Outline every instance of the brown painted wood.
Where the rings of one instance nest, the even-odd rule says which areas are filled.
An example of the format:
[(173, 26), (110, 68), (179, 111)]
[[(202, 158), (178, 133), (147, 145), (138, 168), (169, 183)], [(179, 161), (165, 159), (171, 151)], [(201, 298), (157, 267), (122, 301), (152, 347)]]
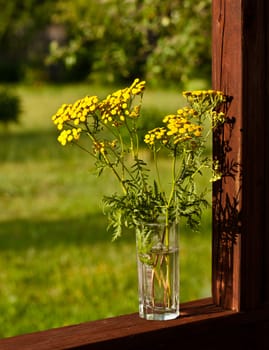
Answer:
[(244, 5), (243, 40), (243, 50), (244, 54), (243, 69), (243, 115), (244, 119), (243, 132), (243, 144), (244, 184), (243, 189), (244, 205), (245, 209), (243, 213), (245, 232), (242, 238), (242, 270), (241, 289), (242, 307), (246, 309), (253, 308), (268, 302), (268, 294), (265, 283), (269, 268), (265, 253), (268, 248), (267, 238), (269, 234), (268, 225), (268, 187), (267, 183), (269, 179), (267, 165), (269, 161), (268, 147), (266, 149), (266, 142), (268, 146), (268, 119), (266, 104), (268, 104), (268, 88), (269, 82), (266, 76), (268, 77), (268, 65), (269, 61), (268, 50), (269, 41), (268, 40), (268, 1), (249, 1)]
[(137, 314), (128, 315), (97, 321), (40, 332), (33, 333), (0, 340), (0, 350), (48, 350), (85, 348), (90, 349), (140, 349), (163, 348), (169, 344), (172, 346), (176, 340), (178, 332), (182, 333), (180, 337), (180, 343), (184, 344), (188, 343), (192, 327), (198, 326), (202, 322), (212, 320), (210, 324), (215, 322), (220, 317), (232, 315), (233, 311), (226, 311), (212, 304), (212, 298), (184, 304), (181, 310), (181, 317), (176, 320), (166, 322), (152, 321), (147, 321), (139, 318)]
[(214, 300), (218, 305), (235, 310), (239, 310), (240, 300), (240, 277), (241, 227), (242, 193), (241, 175), (242, 155), (241, 134), (242, 124), (242, 73), (241, 69), (242, 55), (242, 21), (241, 0), (236, 1), (230, 0), (213, 0), (212, 7), (212, 83), (214, 88), (222, 91), (233, 98), (228, 110), (228, 120), (224, 127), (219, 129), (214, 136), (214, 156), (220, 162), (223, 179), (214, 184), (213, 189), (213, 257), (212, 292)]
[(253, 309), (268, 302), (268, 275), (269, 271), (268, 258), (268, 239), (269, 233), (267, 221), (269, 192), (267, 183), (269, 178), (268, 167), (269, 160), (268, 147), (268, 118), (266, 108), (268, 97), (268, 70), (267, 66), (269, 62), (268, 49), (268, 2), (264, 0), (213, 0), (213, 48), (213, 64), (212, 79), (214, 88), (222, 90), (233, 98), (228, 109), (228, 120), (225, 127), (215, 133), (214, 142), (214, 154), (220, 161), (224, 175), (222, 181), (214, 185), (214, 203), (213, 214), (214, 218), (213, 237), (213, 275), (212, 285), (214, 301), (219, 305), (236, 310)]
[(265, 181), (264, 191), (266, 200), (264, 204), (264, 225), (265, 223), (264, 232), (265, 236), (264, 247), (264, 252), (265, 266), (266, 266), (263, 277), (264, 283), (264, 294), (265, 302), (269, 303), (269, 232), (269, 213), (269, 185), (268, 181), (269, 177), (269, 154), (268, 156), (269, 148), (269, 119), (267, 115), (269, 96), (269, 69), (268, 65), (269, 57), (269, 26), (268, 22), (269, 8), (269, 3), (266, 1), (264, 12), (266, 26), (266, 30), (264, 34), (265, 46), (265, 69), (264, 73), (265, 83), (264, 91), (265, 99), (264, 108), (265, 118), (264, 122), (265, 142), (265, 177), (267, 181)]
[(256, 310), (250, 313), (238, 313), (215, 306), (210, 299), (188, 303), (182, 306), (182, 317), (176, 320), (164, 322), (141, 320), (137, 314), (126, 315), (118, 317), (71, 326), (9, 338), (0, 340), (0, 350), (40, 350), (85, 349), (126, 349), (132, 350), (177, 348), (215, 350), (234, 349), (239, 350), (268, 349), (269, 314), (267, 309)]

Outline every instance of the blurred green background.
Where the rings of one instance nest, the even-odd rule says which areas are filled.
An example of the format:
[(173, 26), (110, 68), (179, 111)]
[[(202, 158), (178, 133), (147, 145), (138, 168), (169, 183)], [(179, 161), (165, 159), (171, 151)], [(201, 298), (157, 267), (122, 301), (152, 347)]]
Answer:
[[(173, 112), (184, 103), (180, 96), (181, 89), (205, 88), (210, 86), (210, 1), (176, 0), (115, 0), (39, 1), (35, 0), (6, 2), (0, 0), (0, 87), (19, 98), (21, 111), (17, 123), (1, 123), (1, 104), (0, 104), (0, 336), (4, 337), (138, 311), (135, 246), (134, 237), (130, 231), (120, 240), (112, 243), (110, 234), (106, 229), (106, 218), (102, 214), (101, 198), (104, 193), (114, 190), (116, 185), (108, 174), (98, 180), (92, 173), (91, 160), (76, 147), (70, 146), (68, 150), (60, 146), (56, 139), (57, 133), (51, 121), (51, 117), (62, 103), (70, 103), (86, 95), (96, 94), (103, 97), (115, 88), (127, 86), (134, 77), (146, 79), (147, 83), (142, 112), (149, 128), (165, 115)], [(209, 209), (204, 216), (200, 233), (189, 232), (183, 222), (180, 236), (181, 302), (210, 295), (211, 263), (211, 214)], [(166, 159), (162, 166), (166, 169)]]
[(85, 80), (108, 83), (115, 83), (132, 80), (137, 77), (144, 77), (154, 86), (183, 85), (195, 78), (210, 80), (211, 62), (211, 0), (89, 0), (24, 0), (14, 0), (10, 2), (0, 0), (1, 9), (0, 16), (0, 81), (17, 82), (22, 80), (30, 82), (36, 81), (69, 82)]

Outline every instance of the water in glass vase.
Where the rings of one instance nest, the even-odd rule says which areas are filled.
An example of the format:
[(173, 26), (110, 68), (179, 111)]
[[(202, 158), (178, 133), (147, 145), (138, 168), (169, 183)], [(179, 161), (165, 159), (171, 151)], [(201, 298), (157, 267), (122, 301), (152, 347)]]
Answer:
[(138, 254), (137, 260), (138, 266), (139, 301), (139, 316), (148, 320), (169, 320), (177, 318), (179, 314), (179, 249), (174, 247), (168, 250), (153, 250), (148, 254)]

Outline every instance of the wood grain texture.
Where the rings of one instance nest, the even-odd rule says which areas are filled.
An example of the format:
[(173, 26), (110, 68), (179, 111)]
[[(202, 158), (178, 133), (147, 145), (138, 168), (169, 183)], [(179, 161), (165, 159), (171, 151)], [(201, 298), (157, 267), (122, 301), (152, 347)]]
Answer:
[(267, 256), (268, 252), (268, 238), (269, 233), (268, 226), (268, 170), (269, 155), (268, 144), (268, 115), (267, 111), (268, 97), (268, 65), (269, 61), (268, 50), (268, 1), (246, 1), (243, 8), (244, 13), (243, 30), (244, 35), (242, 40), (244, 57), (243, 65), (243, 99), (242, 103), (244, 123), (243, 130), (243, 149), (244, 179), (243, 194), (245, 207), (243, 216), (245, 231), (242, 241), (242, 255), (241, 304), (244, 309), (251, 309), (268, 302), (268, 292), (266, 284), (269, 269)]
[(219, 160), (223, 176), (222, 180), (214, 184), (213, 189), (213, 258), (212, 291), (215, 304), (234, 310), (240, 310), (240, 281), (242, 224), (241, 220), (242, 206), (242, 131), (243, 118), (242, 110), (242, 1), (224, 0), (215, 0), (212, 4), (212, 81), (214, 89), (221, 90), (227, 95), (232, 97), (232, 101), (226, 108), (228, 119), (224, 126), (218, 129), (214, 134), (213, 147), (214, 158)]
[(76, 325), (4, 339), (0, 340), (0, 350), (49, 350), (100, 349), (105, 350), (110, 349), (140, 350), (177, 348), (216, 350), (239, 349), (246, 350), (251, 349), (268, 350), (269, 313), (267, 309), (256, 310), (250, 313), (239, 313), (217, 307), (213, 304), (211, 298), (184, 304), (182, 308), (182, 316), (176, 320), (164, 322), (143, 320), (139, 318), (138, 314), (134, 314)]
[(219, 159), (224, 176), (222, 181), (214, 185), (213, 212), (214, 221), (213, 230), (213, 276), (212, 285), (214, 302), (223, 307), (238, 310), (253, 309), (268, 302), (268, 282), (269, 266), (267, 253), (269, 248), (268, 241), (269, 232), (268, 227), (268, 170), (269, 156), (267, 103), (268, 105), (268, 37), (268, 2), (264, 0), (213, 0), (213, 34), (213, 67), (212, 75), (213, 87), (224, 91), (228, 95), (233, 97), (228, 109), (228, 120), (224, 127), (216, 132), (214, 138), (214, 156)]
[[(207, 335), (209, 324), (212, 327), (219, 318), (227, 317), (234, 314), (232, 311), (224, 311), (223, 309), (212, 304), (212, 299), (206, 299), (189, 303), (182, 305), (181, 316), (176, 320), (164, 322), (156, 321), (147, 321), (138, 317), (138, 314), (134, 314), (97, 321), (45, 331), (22, 335), (15, 337), (0, 340), (0, 350), (43, 350), (76, 349), (150, 349), (162, 349), (168, 346), (172, 346), (180, 339), (179, 343), (187, 345), (196, 332)], [(199, 338), (193, 338), (192, 341), (199, 345)]]

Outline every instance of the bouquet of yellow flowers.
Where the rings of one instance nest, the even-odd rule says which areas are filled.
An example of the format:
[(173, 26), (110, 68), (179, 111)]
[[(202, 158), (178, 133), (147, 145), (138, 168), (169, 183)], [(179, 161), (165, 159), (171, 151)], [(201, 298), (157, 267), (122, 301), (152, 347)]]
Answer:
[[(97, 96), (87, 96), (71, 104), (63, 104), (52, 118), (59, 131), (58, 141), (64, 146), (73, 142), (95, 159), (95, 165), (100, 177), (105, 169), (109, 169), (118, 181), (122, 189), (121, 193), (115, 193), (104, 198), (114, 239), (121, 235), (123, 227), (136, 228), (136, 235), (139, 289), (139, 313), (142, 318), (162, 320), (171, 319), (179, 315), (178, 249), (177, 222), (180, 217), (186, 217), (189, 225), (194, 229), (199, 225), (203, 206), (207, 205), (205, 189), (198, 189), (197, 178), (203, 175), (206, 168), (212, 171), (211, 181), (217, 180), (220, 176), (218, 166), (206, 153), (206, 143), (214, 128), (224, 122), (224, 114), (218, 110), (227, 99), (222, 92), (212, 90), (183, 92), (183, 96), (187, 99), (187, 106), (177, 110), (175, 114), (166, 115), (163, 119), (163, 123), (148, 131), (144, 136), (144, 146), (140, 146), (141, 139), (139, 125), (145, 82), (136, 78), (130, 86), (112, 93), (105, 98), (100, 100)], [(160, 158), (170, 155), (170, 181), (165, 180), (165, 185), (159, 170)], [(154, 166), (153, 171), (143, 158), (145, 147), (149, 150)], [(81, 141), (86, 136), (86, 144)]]
[[(142, 221), (151, 222), (160, 214), (159, 208), (167, 208), (167, 220), (171, 221), (176, 216), (185, 216), (191, 227), (196, 227), (199, 223), (203, 205), (207, 204), (205, 197), (206, 192), (198, 193), (195, 179), (206, 168), (211, 168), (213, 172), (212, 180), (218, 179), (218, 168), (216, 164), (212, 165), (211, 159), (205, 155), (206, 142), (213, 127), (224, 121), (224, 114), (217, 109), (227, 100), (222, 92), (212, 90), (183, 92), (183, 96), (187, 99), (188, 105), (177, 110), (175, 114), (168, 115), (163, 118), (163, 124), (147, 132), (144, 138), (145, 145), (141, 147), (138, 126), (143, 95), (145, 87), (145, 81), (135, 80), (130, 86), (112, 93), (105, 98), (101, 100), (96, 96), (87, 96), (71, 104), (63, 104), (52, 118), (59, 131), (58, 141), (64, 146), (69, 143), (75, 143), (96, 160), (95, 164), (100, 176), (105, 168), (110, 169), (121, 185), (122, 193), (104, 197), (104, 201), (108, 208), (110, 223), (114, 230), (114, 238), (121, 236), (122, 226), (133, 227)], [(158, 166), (159, 157), (164, 156), (164, 151), (171, 155), (171, 179), (169, 193), (165, 192), (160, 176)], [(146, 162), (142, 158), (139, 151), (147, 145), (155, 164), (156, 178), (149, 177), (149, 169)], [(80, 143), (82, 137), (87, 137), (90, 146)]]

